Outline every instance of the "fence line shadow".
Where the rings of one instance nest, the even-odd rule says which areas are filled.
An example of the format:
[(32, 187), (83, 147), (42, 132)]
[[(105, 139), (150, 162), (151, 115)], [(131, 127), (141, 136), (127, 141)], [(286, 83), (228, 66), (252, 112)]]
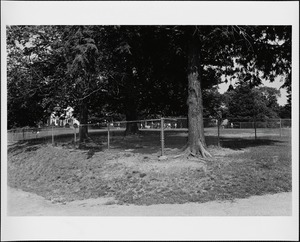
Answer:
[[(161, 141), (160, 132), (141, 132), (137, 135), (128, 136), (124, 136), (124, 132), (117, 131), (115, 132), (111, 132), (110, 148), (123, 150), (130, 149), (131, 152), (145, 154), (153, 154), (161, 151)], [(220, 143), (221, 147), (237, 150), (264, 145), (274, 145), (286, 142), (286, 141), (276, 137), (267, 138), (269, 137), (254, 139), (255, 138), (227, 137), (220, 137)], [(103, 151), (107, 149), (107, 133), (102, 131), (100, 132), (95, 132), (90, 134), (92, 141), (92, 145), (77, 146), (77, 149), (81, 150), (85, 150), (90, 158), (97, 152)], [(187, 142), (187, 132), (165, 131), (164, 147), (167, 149), (181, 149)], [(25, 151), (31, 151), (38, 148), (42, 145), (47, 144), (51, 144), (51, 136), (43, 137), (21, 141), (18, 141), (14, 144), (8, 147), (9, 152), (25, 148)], [(67, 148), (74, 148), (74, 134), (60, 134), (55, 137), (55, 145), (64, 146)], [(216, 135), (210, 135), (205, 136), (207, 146), (214, 146), (218, 145), (218, 139)]]
[(251, 147), (274, 145), (281, 143), (284, 143), (284, 141), (281, 141), (273, 138), (261, 138), (254, 140), (256, 139), (244, 138), (222, 138), (220, 141), (221, 147), (228, 148), (235, 150), (239, 150)]

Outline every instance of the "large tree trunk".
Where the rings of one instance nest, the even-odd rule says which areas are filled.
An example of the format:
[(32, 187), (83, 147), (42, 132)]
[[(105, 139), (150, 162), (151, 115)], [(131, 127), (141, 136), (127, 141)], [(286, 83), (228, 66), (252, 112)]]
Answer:
[[(125, 114), (126, 116), (126, 120), (129, 121), (137, 120), (137, 109), (135, 101), (133, 98), (134, 97), (128, 97), (126, 103), (126, 109)], [(126, 126), (125, 135), (136, 134), (137, 134), (139, 130), (138, 128), (138, 124), (136, 123), (126, 123)]]
[(88, 139), (88, 125), (87, 127), (88, 119), (88, 115), (87, 102), (84, 100), (83, 100), (80, 107), (80, 115), (79, 119), (80, 123), (79, 134), (79, 141), (80, 143), (83, 142)]
[(198, 40), (197, 42), (196, 36), (191, 36), (188, 45), (188, 108), (188, 143), (187, 148), (188, 154), (195, 156), (207, 157), (211, 157), (210, 153), (206, 149), (206, 144), (204, 135), (203, 114), (203, 108), (202, 95), (200, 75), (200, 44)]
[[(125, 95), (125, 111), (126, 121), (133, 121), (138, 119), (137, 108), (137, 103), (136, 84), (136, 76), (135, 78), (133, 74), (131, 74), (131, 69), (127, 71), (130, 73), (126, 78)], [(125, 135), (137, 134), (139, 132), (138, 125), (137, 123), (126, 123), (126, 126)]]

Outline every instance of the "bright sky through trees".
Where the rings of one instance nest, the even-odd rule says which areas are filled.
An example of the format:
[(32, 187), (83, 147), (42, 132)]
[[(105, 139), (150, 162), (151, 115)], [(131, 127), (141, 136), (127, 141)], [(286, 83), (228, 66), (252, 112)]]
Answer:
[[(280, 97), (278, 97), (277, 101), (279, 105), (284, 106), (286, 103), (287, 105), (287, 93), (286, 88), (280, 88), (283, 84), (285, 82), (281, 81), (281, 77), (277, 77), (272, 83), (266, 80), (263, 80), (263, 85), (266, 86), (275, 88), (279, 90), (280, 90)], [(224, 82), (220, 84), (219, 83), (218, 87), (219, 92), (222, 94), (227, 91), (230, 84), (230, 82), (226, 83)], [(236, 81), (232, 80), (232, 84), (234, 87), (235, 82)]]

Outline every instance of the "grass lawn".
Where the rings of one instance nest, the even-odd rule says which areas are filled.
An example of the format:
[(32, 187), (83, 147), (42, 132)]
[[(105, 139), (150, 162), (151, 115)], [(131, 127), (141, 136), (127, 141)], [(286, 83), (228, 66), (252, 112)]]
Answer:
[(207, 136), (208, 149), (214, 157), (206, 163), (192, 160), (184, 160), (174, 156), (186, 141), (186, 135), (182, 133), (166, 132), (166, 146), (165, 153), (168, 158), (167, 160), (159, 160), (160, 152), (159, 132), (129, 137), (124, 137), (116, 134), (111, 137), (111, 149), (107, 151), (106, 135), (90, 134), (94, 142), (80, 149), (67, 142), (73, 137), (63, 137), (54, 148), (50, 143), (37, 140), (23, 141), (8, 146), (8, 185), (16, 188), (35, 193), (56, 202), (62, 202), (103, 196), (114, 197), (116, 202), (120, 204), (147, 204), (201, 202), (249, 197), (249, 196), (291, 191), (292, 187), (291, 144), (291, 136), (266, 136), (256, 140), (252, 138), (240, 138), (225, 136), (221, 139), (221, 148), (216, 146), (216, 136)]

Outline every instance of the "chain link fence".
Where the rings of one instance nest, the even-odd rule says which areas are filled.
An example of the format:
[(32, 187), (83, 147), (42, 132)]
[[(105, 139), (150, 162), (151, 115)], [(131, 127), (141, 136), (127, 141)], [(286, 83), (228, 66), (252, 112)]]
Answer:
[[(8, 130), (8, 143), (21, 141), (34, 140), (41, 142), (51, 143), (54, 145), (61, 143), (69, 143), (78, 144), (79, 138), (79, 131), (80, 127), (87, 126), (89, 136), (93, 142), (105, 149), (123, 149), (123, 150), (144, 148), (145, 149), (160, 149), (162, 156), (166, 148), (179, 148), (186, 144), (188, 135), (188, 122), (187, 118), (161, 118), (159, 119), (154, 119), (131, 121), (115, 121), (103, 123), (89, 124), (82, 124), (78, 127), (72, 125), (68, 127), (62, 127), (52, 126), (37, 128), (24, 128)], [(291, 131), (291, 119), (275, 119), (264, 121), (234, 120), (236, 119), (225, 120), (209, 119), (203, 118), (204, 132), (208, 145), (220, 145), (220, 139), (225, 138), (251, 138), (255, 139), (264, 138), (268, 136), (276, 137), (289, 136)], [(131, 136), (129, 130), (137, 134)]]
[(7, 135), (8, 143), (12, 143), (20, 141), (24, 141), (33, 140), (39, 141), (50, 142), (54, 144), (55, 142), (67, 140), (70, 136), (71, 135), (78, 136), (78, 128), (75, 129), (73, 126), (68, 127), (46, 126), (48, 127), (32, 128), (22, 128), (12, 129), (8, 130)]

